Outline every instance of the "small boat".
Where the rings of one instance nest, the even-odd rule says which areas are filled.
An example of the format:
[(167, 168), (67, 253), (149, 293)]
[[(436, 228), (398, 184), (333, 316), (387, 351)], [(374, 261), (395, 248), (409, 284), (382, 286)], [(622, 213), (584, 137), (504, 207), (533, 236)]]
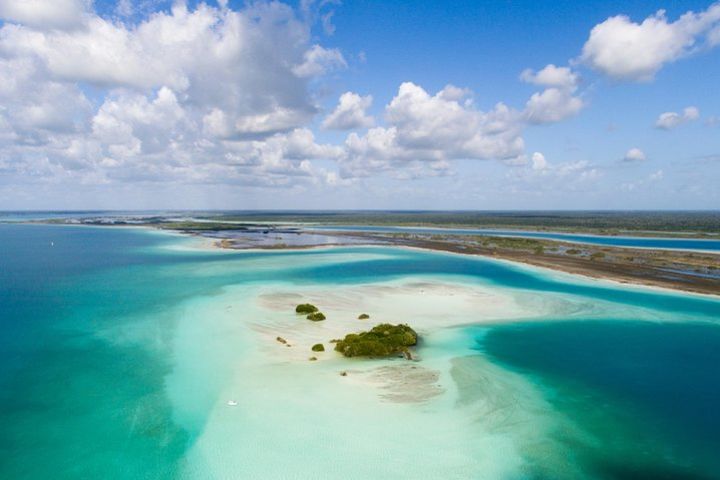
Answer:
[(232, 400), (228, 400), (227, 405), (230, 406), (236, 406), (239, 404), (236, 401)]

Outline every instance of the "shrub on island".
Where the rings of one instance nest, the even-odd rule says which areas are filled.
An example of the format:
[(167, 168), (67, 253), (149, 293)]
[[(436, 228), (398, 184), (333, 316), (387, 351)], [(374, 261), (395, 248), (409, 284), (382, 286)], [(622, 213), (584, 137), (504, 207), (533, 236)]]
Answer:
[(381, 324), (374, 327), (369, 331), (346, 335), (345, 338), (336, 342), (335, 350), (347, 357), (365, 356), (368, 357), (384, 357), (403, 353), (407, 358), (409, 355), (409, 347), (417, 344), (417, 333), (407, 325), (403, 324), (397, 325), (385, 324)]
[(295, 310), (297, 314), (309, 314), (313, 313), (318, 312), (319, 309), (315, 306), (311, 304), (307, 303), (305, 304), (298, 304)]
[(306, 318), (309, 320), (314, 321), (321, 321), (326, 319), (325, 315), (321, 312), (317, 312), (309, 314)]
[(358, 319), (363, 320), (368, 319), (371, 317), (367, 314), (363, 313), (358, 316)]
[(321, 343), (317, 344), (316, 344), (311, 347), (311, 350), (315, 352), (324, 352), (325, 350), (324, 345)]

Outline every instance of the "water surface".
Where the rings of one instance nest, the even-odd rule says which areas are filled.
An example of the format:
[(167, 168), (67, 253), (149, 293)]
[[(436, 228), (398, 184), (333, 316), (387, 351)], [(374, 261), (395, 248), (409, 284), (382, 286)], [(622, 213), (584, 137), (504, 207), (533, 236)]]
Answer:
[(542, 232), (522, 230), (482, 229), (425, 228), (415, 227), (369, 226), (327, 226), (313, 228), (320, 230), (371, 232), (392, 233), (467, 235), (492, 236), (545, 239), (594, 245), (623, 247), (701, 251), (720, 251), (720, 240), (710, 239), (670, 238), (657, 237), (609, 236), (585, 234), (571, 234), (552, 232)]
[[(718, 450), (720, 418), (713, 406), (720, 404), (718, 369), (720, 303), (712, 298), (625, 287), (468, 256), (383, 247), (349, 247), (320, 250), (269, 252), (235, 252), (192, 249), (192, 239), (142, 229), (0, 224), (0, 434), (0, 478), (351, 478), (564, 478), (663, 478), (659, 473), (712, 478), (719, 467), (712, 453)], [(420, 405), (383, 401), (382, 390), (343, 380), (337, 372), (344, 369), (373, 371), (376, 366), (398, 366), (396, 361), (346, 363), (341, 357), (315, 365), (277, 360), (258, 334), (280, 322), (296, 321), (294, 315), (264, 310), (255, 304), (260, 295), (276, 292), (356, 292), (358, 288), (375, 285), (389, 291), (408, 282), (433, 282), (496, 294), (514, 301), (527, 318), (488, 323), (481, 296), (458, 302), (448, 293), (447, 328), (437, 310), (414, 309), (412, 318), (402, 318), (414, 305), (393, 304), (398, 320), (424, 325), (420, 367), (437, 372), (442, 394)], [(234, 398), (240, 405), (229, 409), (227, 399)]]

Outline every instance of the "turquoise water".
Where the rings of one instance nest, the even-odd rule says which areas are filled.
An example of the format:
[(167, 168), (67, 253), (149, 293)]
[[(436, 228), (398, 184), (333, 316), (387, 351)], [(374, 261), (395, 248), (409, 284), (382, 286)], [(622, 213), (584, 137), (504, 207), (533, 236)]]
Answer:
[[(139, 229), (0, 224), (0, 478), (377, 478), (388, 474), (400, 478), (634, 478), (717, 478), (720, 416), (714, 407), (719, 404), (720, 302), (703, 297), (626, 288), (494, 261), (456, 255), (387, 248), (356, 247), (290, 252), (220, 252), (195, 248), (195, 240)], [(437, 371), (442, 394), (420, 404), (388, 402), (382, 394), (388, 390), (360, 380), (347, 384), (336, 372), (350, 369), (349, 379), (362, 379), (378, 366), (397, 368), (402, 362), (350, 362), (327, 353), (317, 364), (277, 356), (274, 328), (290, 328), (296, 318), (257, 303), (256, 299), (289, 292), (330, 297), (338, 291), (337, 312), (353, 298), (375, 298), (398, 319), (418, 326), (424, 339), (417, 367)], [(448, 290), (425, 303), (387, 296), (420, 288), (406, 282), (441, 282)], [(514, 304), (514, 319), (488, 309), (498, 299)], [(311, 328), (330, 328), (338, 314), (329, 307), (329, 321)], [(433, 302), (447, 301), (447, 326), (443, 304), (431, 311)], [(225, 404), (230, 397), (239, 404), (234, 410)], [(496, 297), (470, 296), (477, 290)]]
[(515, 230), (487, 229), (418, 228), (414, 227), (335, 226), (313, 228), (318, 230), (351, 231), (428, 234), (476, 235), (547, 239), (577, 243), (606, 246), (683, 250), (720, 251), (720, 240), (679, 238), (644, 237), (622, 236), (607, 236), (584, 234), (572, 234)]

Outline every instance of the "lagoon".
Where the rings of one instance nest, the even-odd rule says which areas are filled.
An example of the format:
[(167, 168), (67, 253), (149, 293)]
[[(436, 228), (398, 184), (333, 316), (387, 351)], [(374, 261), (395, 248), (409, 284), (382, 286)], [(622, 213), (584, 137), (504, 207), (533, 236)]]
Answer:
[[(711, 479), (720, 467), (710, 453), (719, 445), (717, 353), (720, 349), (720, 302), (713, 298), (601, 282), (490, 259), (388, 247), (351, 247), (272, 252), (200, 249), (195, 239), (143, 229), (0, 224), (0, 421), (0, 478), (378, 478), (618, 478), (657, 477), (659, 471)], [(330, 349), (309, 363), (310, 345), (383, 321), (409, 323), (422, 335), (418, 361), (344, 359)], [(329, 318), (324, 322), (306, 322), (292, 311), (302, 299), (320, 305)], [(370, 313), (372, 322), (356, 320), (361, 311)], [(278, 334), (289, 340), (291, 348), (274, 341)]]

